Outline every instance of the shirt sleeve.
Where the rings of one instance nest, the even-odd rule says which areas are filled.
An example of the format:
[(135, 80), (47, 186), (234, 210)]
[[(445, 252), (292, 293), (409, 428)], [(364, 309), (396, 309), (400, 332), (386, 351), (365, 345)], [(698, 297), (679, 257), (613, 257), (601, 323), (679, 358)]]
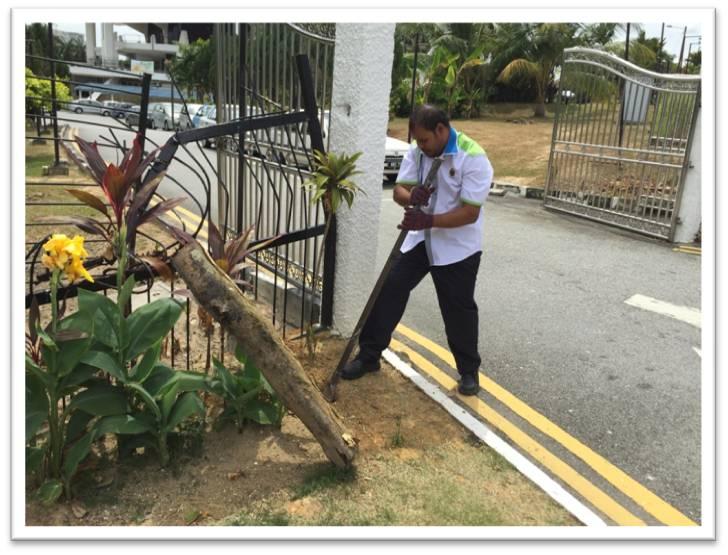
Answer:
[(417, 157), (417, 149), (415, 146), (411, 146), (403, 158), (397, 177), (396, 184), (402, 185), (408, 187), (410, 187), (418, 184), (418, 171), (416, 159)]
[(493, 169), (488, 159), (485, 155), (467, 157), (463, 165), (463, 178), (460, 199), (462, 203), (475, 206), (482, 206), (485, 202), (488, 196), (493, 176)]

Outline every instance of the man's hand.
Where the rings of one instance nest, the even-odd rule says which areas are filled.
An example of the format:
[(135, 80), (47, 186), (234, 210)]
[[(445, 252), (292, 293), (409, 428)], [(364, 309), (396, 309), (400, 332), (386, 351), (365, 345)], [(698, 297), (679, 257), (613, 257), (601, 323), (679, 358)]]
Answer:
[(408, 208), (405, 212), (403, 220), (398, 226), (399, 229), (412, 231), (415, 230), (420, 230), (432, 228), (434, 218), (432, 214), (427, 214), (417, 209)]
[(410, 204), (414, 206), (426, 206), (432, 193), (430, 189), (422, 185), (420, 185), (413, 188), (410, 192)]

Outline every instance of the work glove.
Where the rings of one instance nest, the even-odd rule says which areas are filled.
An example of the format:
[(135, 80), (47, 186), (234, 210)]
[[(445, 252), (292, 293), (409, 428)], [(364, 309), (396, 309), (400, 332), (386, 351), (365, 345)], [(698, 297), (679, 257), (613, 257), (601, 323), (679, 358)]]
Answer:
[(398, 226), (399, 229), (412, 231), (415, 230), (420, 230), (432, 228), (434, 219), (432, 214), (428, 214), (413, 208), (407, 208), (405, 212), (403, 220)]
[(430, 189), (422, 185), (420, 185), (413, 188), (410, 192), (410, 204), (414, 206), (423, 206), (427, 205), (432, 192)]

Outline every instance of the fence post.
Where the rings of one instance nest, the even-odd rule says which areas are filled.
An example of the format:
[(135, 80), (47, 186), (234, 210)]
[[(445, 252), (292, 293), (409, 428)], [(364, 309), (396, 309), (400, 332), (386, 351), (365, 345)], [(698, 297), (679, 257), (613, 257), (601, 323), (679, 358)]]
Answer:
[[(325, 153), (325, 150), (312, 78), (309, 60), (306, 55), (296, 55), (296, 61), (301, 84), (302, 98), (305, 110), (308, 116), (308, 128), (311, 138), (312, 148)], [(330, 328), (333, 323), (333, 310), (336, 249), (336, 214), (331, 214), (331, 225), (324, 246), (324, 262), (321, 307), (321, 326)]]
[(54, 158), (54, 167), (59, 166), (60, 159), (59, 156), (59, 143), (57, 119), (56, 85), (55, 80), (55, 70), (54, 53), (53, 34), (52, 23), (47, 23), (48, 35), (48, 54), (50, 66), (51, 92), (51, 116), (53, 128)]
[(142, 152), (144, 152), (148, 113), (150, 89), (152, 75), (148, 73), (144, 73), (142, 79), (140, 112), (139, 113), (138, 132), (140, 135), (140, 143)]

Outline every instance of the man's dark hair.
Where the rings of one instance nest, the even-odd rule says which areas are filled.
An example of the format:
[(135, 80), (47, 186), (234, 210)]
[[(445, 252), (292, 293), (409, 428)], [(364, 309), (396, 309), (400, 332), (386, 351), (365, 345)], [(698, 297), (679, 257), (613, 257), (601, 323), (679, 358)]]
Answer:
[(409, 126), (411, 131), (416, 127), (420, 127), (430, 131), (434, 131), (440, 123), (449, 128), (450, 124), (448, 115), (442, 110), (433, 105), (425, 104), (416, 107), (410, 117)]

